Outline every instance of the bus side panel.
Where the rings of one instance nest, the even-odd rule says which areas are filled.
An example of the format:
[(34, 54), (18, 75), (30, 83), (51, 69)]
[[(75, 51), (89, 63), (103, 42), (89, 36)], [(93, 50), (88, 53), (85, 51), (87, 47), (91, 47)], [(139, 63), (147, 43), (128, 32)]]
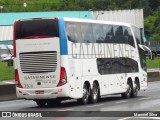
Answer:
[(69, 80), (68, 83), (69, 81), (70, 96), (70, 97), (75, 98), (81, 98), (82, 96), (82, 88), (81, 83), (82, 85), (81, 81), (82, 83), (81, 77), (82, 79), (81, 75), (82, 77), (81, 68), (81, 61), (76, 59), (69, 59), (69, 68), (68, 66), (69, 70), (69, 74), (68, 76)]

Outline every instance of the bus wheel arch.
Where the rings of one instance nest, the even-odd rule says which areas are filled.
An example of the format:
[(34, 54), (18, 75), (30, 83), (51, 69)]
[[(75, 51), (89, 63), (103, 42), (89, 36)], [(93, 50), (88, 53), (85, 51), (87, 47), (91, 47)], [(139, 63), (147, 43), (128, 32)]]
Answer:
[(139, 91), (140, 89), (140, 85), (139, 78), (137, 76), (135, 79), (135, 81), (134, 81), (138, 88)]
[(129, 78), (127, 80), (127, 87), (126, 92), (122, 93), (121, 94), (122, 97), (126, 99), (130, 97), (131, 96), (131, 92), (133, 87), (132, 80), (133, 79)]
[(140, 90), (139, 80), (137, 76), (134, 80), (134, 88), (132, 85), (131, 97), (134, 97), (132, 98), (137, 97), (138, 93), (139, 88)]
[(88, 81), (85, 81), (83, 85), (83, 94), (82, 98), (81, 98), (77, 100), (80, 104), (84, 104), (84, 105), (88, 104), (89, 99), (90, 95), (90, 87), (91, 89), (90, 84)]
[(91, 90), (90, 98), (90, 102), (93, 103), (97, 103), (99, 98), (100, 98), (100, 88), (99, 83), (96, 79), (93, 83)]

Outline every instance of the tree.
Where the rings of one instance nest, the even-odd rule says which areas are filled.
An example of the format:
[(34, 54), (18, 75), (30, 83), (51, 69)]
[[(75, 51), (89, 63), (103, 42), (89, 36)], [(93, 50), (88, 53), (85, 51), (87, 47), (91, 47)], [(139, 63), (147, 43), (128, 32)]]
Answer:
[(152, 10), (160, 9), (159, 8), (160, 4), (160, 0), (149, 0), (149, 4)]
[(155, 12), (154, 14), (149, 16), (145, 18), (144, 22), (145, 30), (150, 36), (149, 35), (149, 40), (157, 40), (155, 41), (159, 40), (160, 42), (160, 12)]

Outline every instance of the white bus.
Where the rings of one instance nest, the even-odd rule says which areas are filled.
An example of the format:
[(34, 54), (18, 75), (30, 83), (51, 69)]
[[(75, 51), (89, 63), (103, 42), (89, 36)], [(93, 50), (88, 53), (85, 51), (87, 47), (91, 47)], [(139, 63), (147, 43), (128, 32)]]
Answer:
[(142, 39), (138, 28), (129, 24), (104, 21), (69, 18), (34, 18), (32, 19), (17, 20), (14, 25), (14, 57), (16, 89), (17, 97), (36, 101), (39, 106), (50, 105), (56, 105), (67, 99), (76, 99), (83, 104), (87, 104), (88, 102), (95, 103), (98, 101), (101, 96), (113, 94), (121, 94), (123, 98), (136, 97), (139, 90), (143, 90), (147, 89), (147, 77), (145, 57), (144, 50), (148, 48), (141, 44)]

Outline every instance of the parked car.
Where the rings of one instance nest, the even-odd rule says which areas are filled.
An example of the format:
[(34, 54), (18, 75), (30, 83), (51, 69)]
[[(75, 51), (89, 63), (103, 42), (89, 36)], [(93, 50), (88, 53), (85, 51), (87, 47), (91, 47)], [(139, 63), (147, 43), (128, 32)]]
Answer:
[(13, 46), (11, 45), (0, 45), (0, 61), (4, 62), (13, 61)]
[[(144, 44), (150, 48), (152, 52), (152, 56), (155, 57), (160, 56), (160, 42), (158, 41), (149, 41)], [(146, 56), (148, 56), (148, 52), (146, 52)]]

